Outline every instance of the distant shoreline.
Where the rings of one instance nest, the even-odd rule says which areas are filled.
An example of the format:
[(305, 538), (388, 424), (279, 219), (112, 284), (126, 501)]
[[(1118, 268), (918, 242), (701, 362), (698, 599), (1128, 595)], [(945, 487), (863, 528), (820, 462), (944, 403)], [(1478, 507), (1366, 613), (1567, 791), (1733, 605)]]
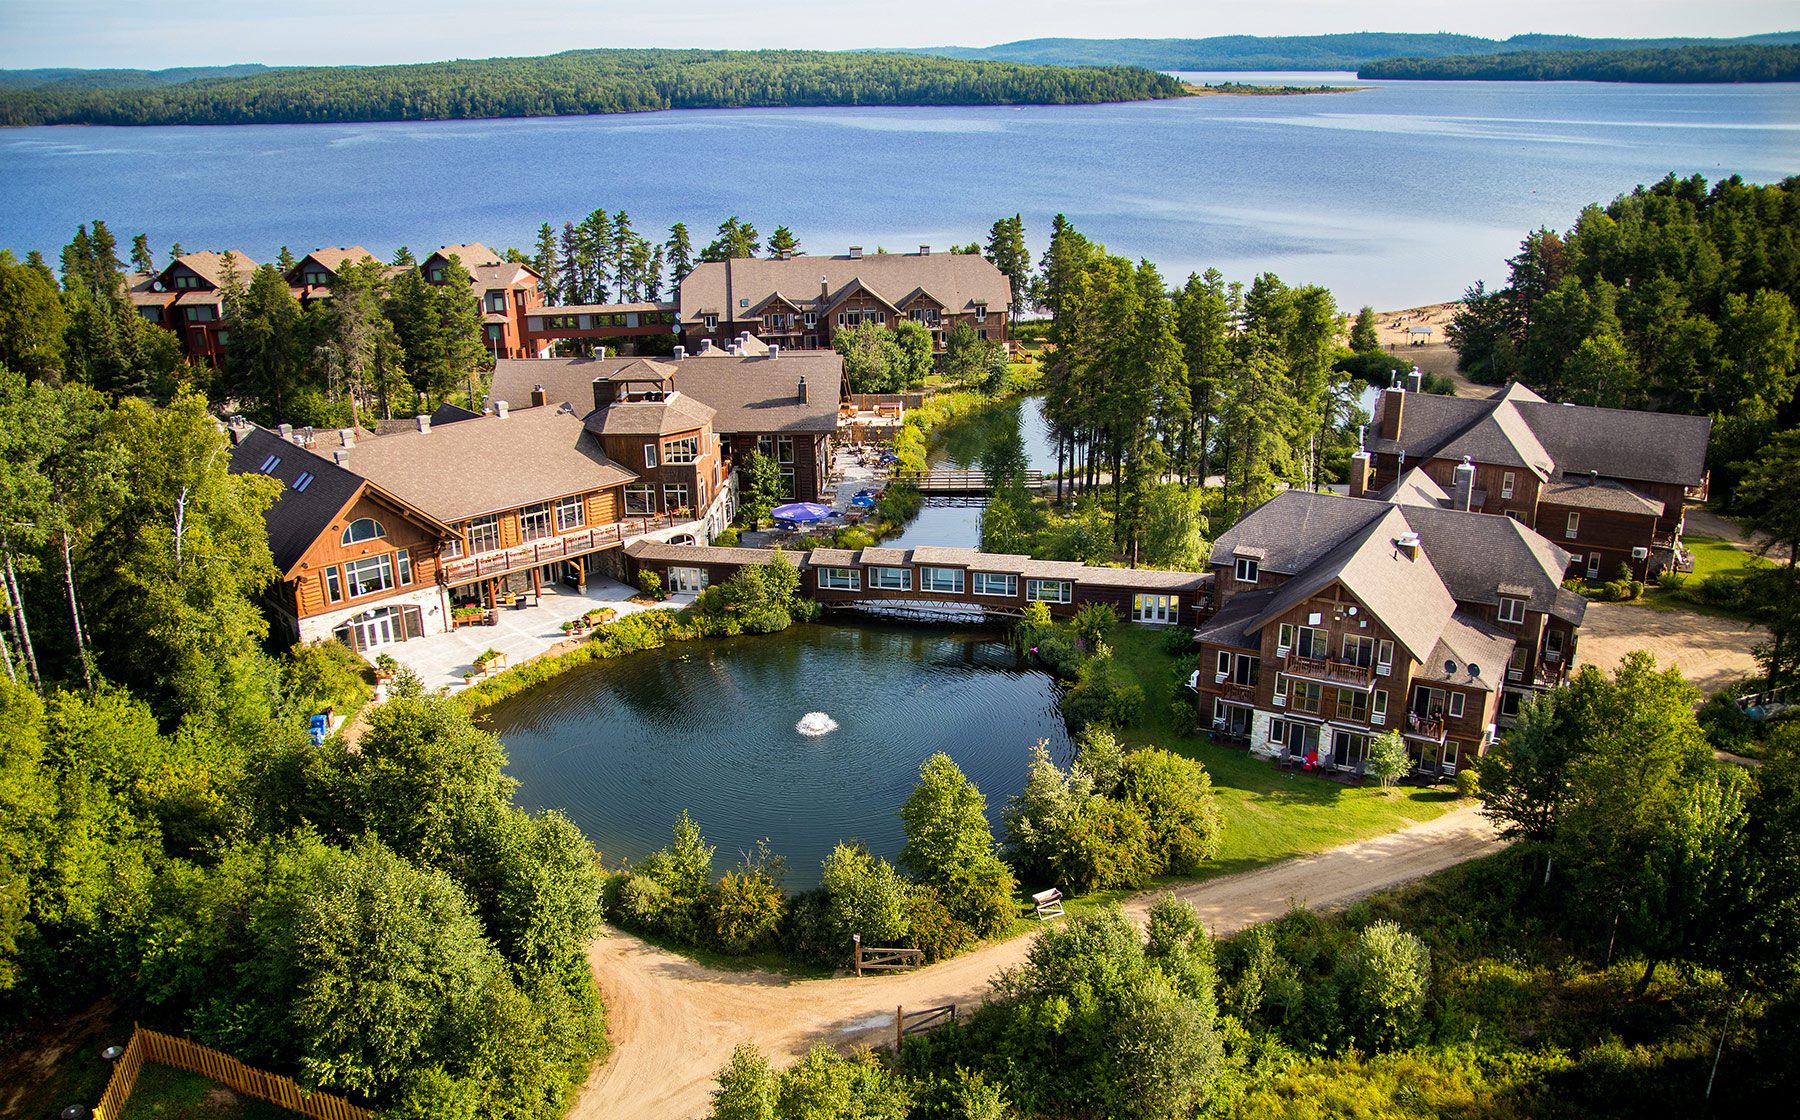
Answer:
[(1323, 84), (1311, 86), (1271, 85), (1225, 82), (1221, 83), (1183, 83), (1188, 96), (1288, 96), (1356, 92), (1368, 90), (1372, 86), (1334, 85)]

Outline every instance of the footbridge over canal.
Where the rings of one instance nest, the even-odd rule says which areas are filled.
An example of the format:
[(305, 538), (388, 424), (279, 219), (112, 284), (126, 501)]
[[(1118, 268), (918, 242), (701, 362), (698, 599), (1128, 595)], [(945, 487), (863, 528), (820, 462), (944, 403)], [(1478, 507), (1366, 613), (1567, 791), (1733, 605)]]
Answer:
[[(891, 482), (913, 485), (925, 497), (975, 498), (985, 499), (990, 496), (994, 487), (994, 481), (986, 471), (970, 469), (932, 469), (921, 471), (904, 470), (893, 472)], [(1033, 469), (1021, 472), (1023, 485), (1029, 490), (1038, 491), (1053, 487), (1055, 478), (1048, 478), (1042, 470)]]
[(1211, 574), (1103, 567), (968, 549), (939, 547), (838, 549), (822, 548), (803, 553), (638, 541), (624, 550), (631, 576), (654, 570), (669, 590), (695, 591), (729, 578), (740, 568), (773, 560), (779, 553), (801, 570), (801, 593), (829, 607), (879, 607), (912, 613), (935, 611), (948, 615), (1019, 615), (1031, 603), (1042, 603), (1056, 616), (1068, 617), (1089, 603), (1104, 603), (1123, 619), (1153, 625), (1199, 625), (1214, 613)]

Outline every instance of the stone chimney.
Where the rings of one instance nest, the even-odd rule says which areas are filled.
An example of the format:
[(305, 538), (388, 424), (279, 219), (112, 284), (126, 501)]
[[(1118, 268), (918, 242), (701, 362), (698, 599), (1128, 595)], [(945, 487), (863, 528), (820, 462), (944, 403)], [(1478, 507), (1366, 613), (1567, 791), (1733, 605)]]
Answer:
[(797, 393), (798, 402), (805, 403), (809, 401), (809, 392), (806, 380), (804, 376), (799, 379)]
[(1406, 389), (1397, 386), (1389, 388), (1383, 392), (1379, 408), (1381, 420), (1380, 427), (1381, 438), (1395, 442), (1400, 438)]
[(532, 407), (541, 407), (548, 405), (548, 395), (544, 385), (538, 384), (533, 387), (530, 398)]
[(1359, 450), (1350, 457), (1349, 496), (1361, 498), (1367, 495), (1372, 471), (1372, 455), (1365, 450)]
[(1454, 469), (1452, 498), (1453, 508), (1463, 511), (1470, 511), (1472, 507), (1474, 484), (1476, 469), (1470, 457), (1465, 456), (1462, 462)]
[(430, 432), (431, 422), (429, 414), (417, 414), (415, 419), (417, 431), (421, 433), (426, 433)]
[(494, 411), (498, 419), (503, 420), (507, 418), (509, 409), (508, 402), (501, 400), (494, 401)]

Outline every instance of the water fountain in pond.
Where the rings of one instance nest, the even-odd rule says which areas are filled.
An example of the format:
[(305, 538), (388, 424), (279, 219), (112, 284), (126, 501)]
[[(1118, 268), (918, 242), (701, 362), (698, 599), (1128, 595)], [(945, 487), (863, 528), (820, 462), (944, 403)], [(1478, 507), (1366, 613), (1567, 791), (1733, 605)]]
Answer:
[(809, 712), (799, 720), (795, 729), (798, 733), (811, 737), (822, 736), (838, 728), (839, 724), (824, 712)]

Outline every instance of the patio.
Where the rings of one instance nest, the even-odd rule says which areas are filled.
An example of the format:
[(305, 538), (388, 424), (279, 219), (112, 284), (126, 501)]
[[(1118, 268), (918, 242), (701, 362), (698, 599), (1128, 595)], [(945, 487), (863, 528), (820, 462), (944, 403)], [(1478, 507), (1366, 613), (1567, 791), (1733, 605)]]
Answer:
[[(516, 666), (542, 654), (570, 637), (561, 630), (561, 624), (598, 607), (611, 607), (620, 616), (655, 607), (629, 601), (636, 590), (624, 584), (600, 577), (590, 577), (586, 594), (565, 586), (546, 586), (538, 604), (496, 610), (494, 625), (472, 625), (387, 646), (371, 652), (388, 654), (419, 675), (427, 690), (460, 689), (467, 686), (463, 674), (471, 670), (476, 656), (491, 648), (506, 655), (508, 667)], [(674, 595), (656, 607), (682, 607), (693, 601), (695, 595)]]

